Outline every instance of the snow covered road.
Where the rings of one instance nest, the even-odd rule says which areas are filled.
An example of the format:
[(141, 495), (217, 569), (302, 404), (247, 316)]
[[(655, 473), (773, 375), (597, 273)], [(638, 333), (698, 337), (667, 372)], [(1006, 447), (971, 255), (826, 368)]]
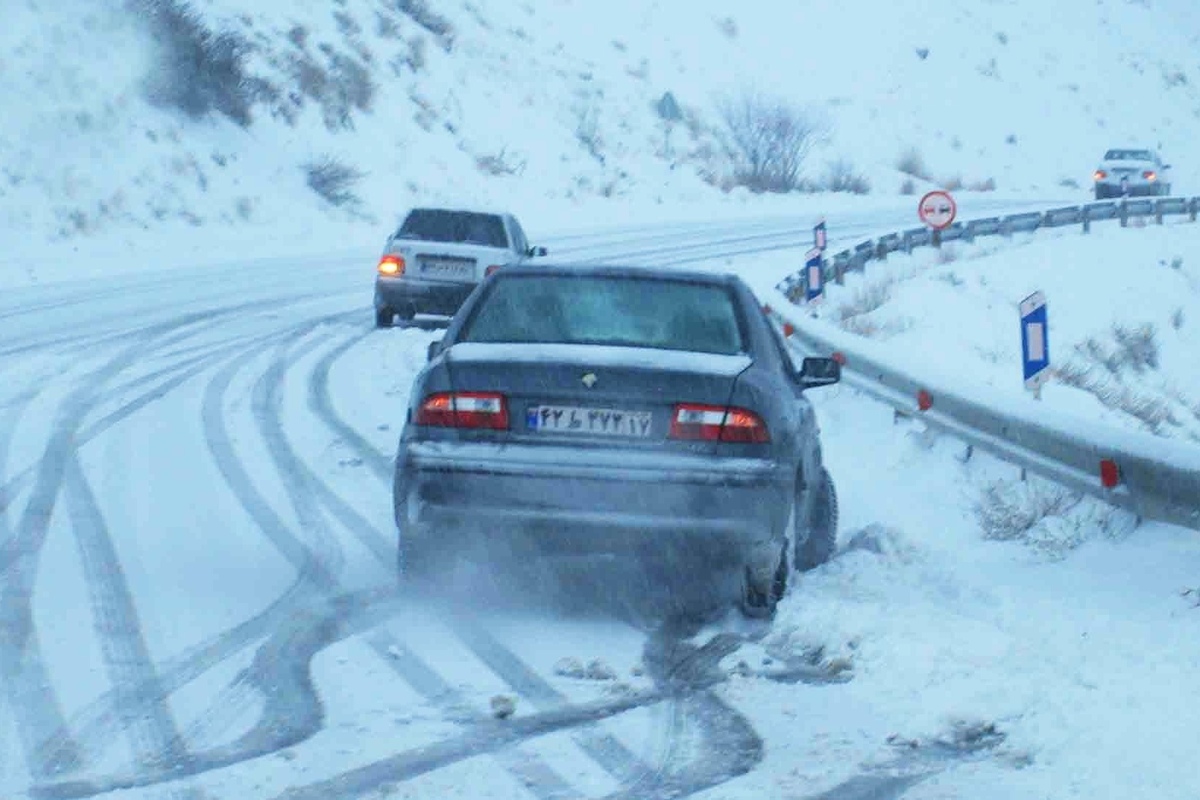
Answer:
[[(936, 797), (937, 777), (954, 764), (1011, 776), (1034, 761), (1032, 739), (1009, 751), (996, 720), (1015, 712), (994, 689), (1010, 675), (992, 664), (1023, 644), (997, 645), (994, 626), (1022, 642), (1022, 597), (983, 588), (989, 569), (1001, 563), (1033, 587), (1046, 566), (984, 549), (952, 488), (962, 478), (953, 443), (921, 441), (890, 422), (890, 413), (840, 388), (819, 399), (828, 457), (843, 490), (845, 557), (799, 582), (771, 630), (728, 618), (701, 629), (660, 627), (605, 605), (603, 586), (590, 587), (601, 611), (581, 611), (573, 594), (544, 585), (536, 604), (508, 602), (482, 584), (462, 587), (478, 605), (446, 604), (396, 593), (390, 462), (411, 382), (436, 326), (377, 331), (370, 325), (371, 246), (358, 257), (262, 261), (17, 290), (0, 300), (0, 709), (0, 794), (6, 797), (253, 798), (382, 797), (545, 798)], [(811, 244), (807, 221), (762, 220), (577, 234), (546, 241), (560, 259), (612, 259), (734, 267), (737, 254), (780, 251), (779, 269), (748, 277), (755, 286), (772, 286)], [(914, 706), (930, 680), (904, 647), (934, 648), (938, 630), (951, 637), (976, 632), (975, 650), (923, 651), (957, 688), (964, 718), (943, 726), (936, 701)], [(911, 211), (831, 218), (831, 244), (907, 225)], [(1187, 541), (1163, 534), (1179, 557), (1168, 579), (1182, 581), (1199, 554)], [(516, 700), (511, 719), (494, 720), (489, 705), (496, 696)], [(876, 603), (916, 612), (911, 620), (888, 623)], [(1041, 695), (1027, 687), (1016, 693), (1021, 708), (1044, 708)], [(1134, 556), (1128, 553), (1078, 568), (1081, 576)], [(992, 477), (1004, 468), (980, 458), (970, 469)], [(1050, 681), (1058, 656), (1028, 674)], [(1186, 619), (1147, 628), (1177, 636)], [(1104, 594), (1071, 572), (1078, 592)], [(1076, 629), (1070, 617), (1053, 621), (1064, 635)], [(972, 667), (984, 682), (969, 686)]]

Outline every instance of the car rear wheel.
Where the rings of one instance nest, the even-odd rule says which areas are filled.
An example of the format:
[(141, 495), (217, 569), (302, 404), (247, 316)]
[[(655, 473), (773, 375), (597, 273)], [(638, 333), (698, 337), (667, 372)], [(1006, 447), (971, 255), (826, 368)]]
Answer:
[(838, 502), (835, 484), (827, 470), (822, 469), (820, 480), (808, 523), (808, 538), (802, 543), (798, 543), (796, 547), (795, 563), (798, 570), (805, 571), (816, 567), (831, 559), (836, 548), (838, 513)]
[(408, 305), (403, 306), (394, 312), (396, 316), (402, 324), (407, 324), (412, 322), (416, 314), (416, 307), (408, 303)]
[(786, 592), (789, 571), (788, 554), (788, 545), (786, 541), (781, 547), (779, 558), (774, 573), (767, 579), (757, 576), (751, 567), (747, 566), (744, 573), (742, 600), (740, 606), (742, 613), (748, 617), (758, 619), (769, 619), (774, 616), (778, 603)]
[(389, 308), (377, 308), (375, 314), (375, 323), (377, 328), (386, 328), (392, 326), (395, 313)]

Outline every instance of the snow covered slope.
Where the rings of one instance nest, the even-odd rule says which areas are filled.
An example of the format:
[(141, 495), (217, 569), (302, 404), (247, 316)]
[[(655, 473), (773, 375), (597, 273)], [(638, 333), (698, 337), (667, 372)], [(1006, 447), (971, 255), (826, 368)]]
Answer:
[[(144, 0), (107, 4), (10, 0), (0, 36), (0, 232), (7, 254), (132, 249), (167, 234), (181, 250), (253, 245), (258, 251), (363, 236), (373, 242), (411, 202), (498, 202), (525, 213), (533, 230), (605, 211), (626, 217), (743, 203), (745, 192), (721, 193), (729, 171), (721, 156), (719, 102), (752, 88), (806, 109), (825, 132), (804, 167), (805, 180), (819, 184), (839, 159), (881, 195), (896, 195), (907, 178), (899, 166), (938, 182), (1009, 192), (1083, 196), (1096, 158), (1111, 144), (1159, 145), (1176, 165), (1176, 192), (1196, 191), (1200, 164), (1192, 132), (1200, 102), (1193, 52), (1200, 29), (1186, 0), (1082, 0), (899, 4), (877, 0), (767, 2), (731, 7), (715, 0), (509, 2), (418, 0), (190, 0), (195, 26), (162, 11), (180, 5)], [(345, 167), (345, 182), (333, 181), (324, 200), (307, 184), (312, 165)], [(685, 119), (668, 126), (655, 109), (666, 91), (674, 95)], [(201, 70), (190, 66), (197, 40), (217, 45)]]

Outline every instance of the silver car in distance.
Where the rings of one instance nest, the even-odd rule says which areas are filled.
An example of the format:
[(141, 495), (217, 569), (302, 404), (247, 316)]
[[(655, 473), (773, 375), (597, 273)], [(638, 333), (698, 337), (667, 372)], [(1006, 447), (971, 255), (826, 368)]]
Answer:
[(486, 278), (450, 322), (443, 339), (430, 345), (428, 362), (415, 380), (395, 463), (394, 500), (402, 573), (433, 579), (467, 547), (545, 561), (560, 556), (619, 555), (662, 564), (669, 579), (721, 574), (745, 614), (769, 618), (786, 588), (791, 560), (803, 570), (828, 560), (836, 540), (837, 503), (834, 485), (822, 462), (817, 423), (804, 391), (840, 380), (840, 364), (831, 358), (805, 358), (796, 370), (783, 340), (746, 284), (734, 275), (616, 266), (513, 265)]

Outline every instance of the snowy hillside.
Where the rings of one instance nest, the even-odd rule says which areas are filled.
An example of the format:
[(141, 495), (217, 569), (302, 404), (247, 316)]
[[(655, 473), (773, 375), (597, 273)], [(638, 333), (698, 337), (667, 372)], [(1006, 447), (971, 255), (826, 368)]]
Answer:
[[(578, 224), (598, 211), (622, 220), (744, 202), (744, 190), (726, 194), (730, 169), (722, 156), (720, 102), (754, 88), (802, 109), (823, 133), (802, 169), (806, 184), (822, 185), (833, 162), (869, 183), (873, 196), (897, 196), (908, 177), (900, 168), (920, 174), (913, 191), (937, 183), (1057, 197), (1084, 197), (1096, 158), (1111, 144), (1157, 145), (1176, 166), (1175, 192), (1196, 192), (1200, 167), (1192, 134), (1200, 105), (1200, 75), (1192, 58), (1200, 27), (1187, 0), (1082, 0), (899, 4), (874, 0), (767, 2), (734, 6), (714, 0), (499, 2), (492, 0), (324, 0), (89, 3), (85, 0), (9, 0), (0, 37), (0, 232), (8, 254), (51, 255), (62, 247), (125, 252), (170, 233), (178, 247), (205, 251), (250, 241), (260, 253), (356, 237), (373, 243), (407, 204), (436, 201), (499, 203), (525, 214), (533, 230)], [(676, 99), (683, 119), (669, 124), (657, 112), (667, 91)], [(770, 209), (788, 208), (788, 198), (760, 198)], [(208, 43), (202, 69), (195, 68), (197, 42)], [(167, 12), (184, 8), (196, 15), (182, 23)], [(326, 197), (309, 187), (314, 174)]]

